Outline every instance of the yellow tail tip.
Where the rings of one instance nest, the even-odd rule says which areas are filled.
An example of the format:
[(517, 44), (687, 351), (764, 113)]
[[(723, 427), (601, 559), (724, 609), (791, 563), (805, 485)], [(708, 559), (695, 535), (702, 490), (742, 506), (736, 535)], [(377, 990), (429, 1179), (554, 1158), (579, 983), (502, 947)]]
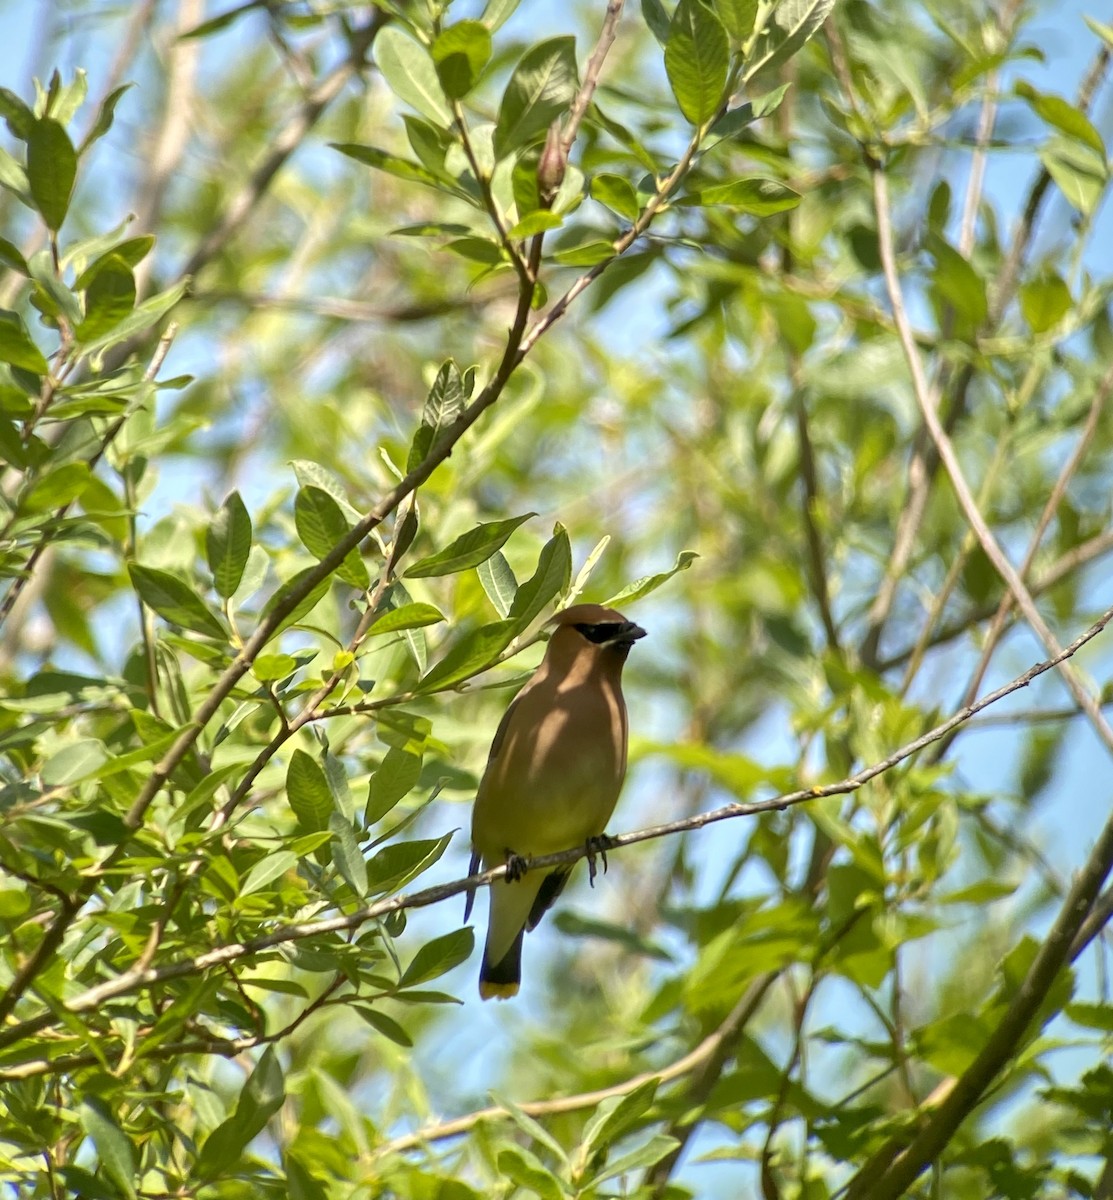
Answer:
[(519, 991), (519, 986), (518, 982), (508, 983), (497, 983), (484, 980), (479, 983), (479, 992), (481, 999), (486, 1000), (494, 998), (501, 1000), (509, 999), (517, 995)]

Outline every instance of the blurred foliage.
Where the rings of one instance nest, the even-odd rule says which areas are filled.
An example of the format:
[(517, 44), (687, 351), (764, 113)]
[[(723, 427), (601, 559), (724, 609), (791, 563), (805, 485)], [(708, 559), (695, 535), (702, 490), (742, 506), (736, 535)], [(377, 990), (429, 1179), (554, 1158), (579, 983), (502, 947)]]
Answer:
[[(1028, 8), (822, 0), (644, 0), (623, 10), (593, 97), (603, 7), (432, 0), (107, 6), (76, 1), (42, 9), (36, 82), (0, 88), (0, 576), (0, 1194), (24, 1197), (376, 1197), (757, 1195), (821, 1200), (891, 1159), (1006, 1023), (1070, 883), (1042, 853), (1047, 803), (1062, 805), (1080, 755), (1096, 755), (1048, 677), (987, 736), (971, 722), (857, 790), (616, 851), (584, 914), (574, 893), (527, 950), (531, 972), (517, 1011), (472, 999), (473, 940), (452, 906), (364, 908), (464, 872), (460, 828), (500, 711), (537, 659), (542, 618), (575, 596), (644, 607), (650, 631), (629, 668), (635, 742), (626, 828), (837, 782), (900, 749), (1034, 657), (920, 420), (882, 271), (889, 215), (902, 292), (932, 396), (983, 513), (1065, 643), (1095, 620), (1111, 549), (1110, 270), (1092, 246), (1109, 175), (1093, 97), (1105, 84), (1113, 31), (1091, 22), (1094, 63), (1074, 99), (1037, 88)], [(1008, 1060), (908, 1195), (974, 1199), (1113, 1195), (1113, 1015), (1098, 917), (1010, 1044)], [(970, 776), (967, 744), (991, 747), (993, 787)], [(1004, 157), (1028, 171), (1023, 188), (985, 183)], [(879, 214), (875, 174), (883, 172), (894, 212)]]

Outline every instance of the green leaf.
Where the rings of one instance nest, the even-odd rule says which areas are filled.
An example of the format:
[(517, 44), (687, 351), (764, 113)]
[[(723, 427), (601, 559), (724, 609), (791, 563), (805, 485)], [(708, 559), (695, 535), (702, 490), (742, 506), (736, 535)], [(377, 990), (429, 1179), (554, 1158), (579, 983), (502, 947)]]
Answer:
[(585, 1128), (582, 1140), (582, 1161), (590, 1161), (597, 1151), (608, 1147), (631, 1131), (653, 1104), (660, 1081), (653, 1078), (623, 1096), (604, 1100), (599, 1106)]
[(441, 191), (446, 190), (444, 182), (423, 166), (374, 147), (350, 143), (330, 143), (331, 147), (346, 155), (374, 168), (411, 182), (417, 182)]
[(668, 571), (640, 578), (629, 584), (605, 602), (606, 606), (616, 606), (623, 601), (627, 603), (640, 599), (654, 591), (679, 572), (687, 569), (699, 555), (690, 551), (684, 551), (678, 555), (675, 565)]
[(26, 142), (30, 136), (36, 119), (34, 113), (21, 98), (9, 89), (5, 87), (0, 89), (0, 112), (13, 136), (18, 140)]
[(128, 316), (110, 331), (87, 343), (86, 350), (96, 350), (101, 351), (145, 331), (156, 323), (179, 302), (191, 282), (188, 278), (180, 281), (172, 287), (138, 304)]
[(538, 1157), (524, 1147), (509, 1146), (499, 1151), (497, 1162), (498, 1174), (524, 1189), (527, 1195), (543, 1200), (565, 1200), (565, 1194), (558, 1179), (546, 1168)]
[(695, 126), (701, 126), (713, 116), (722, 101), (729, 67), (729, 46), (725, 30), (716, 16), (698, 0), (680, 0), (671, 20), (664, 58), (668, 79), (682, 113)]
[(297, 748), (291, 756), (286, 777), (287, 799), (300, 827), (307, 832), (329, 829), (329, 817), (334, 813), (333, 799), (323, 769), (309, 754)]
[(518, 586), (513, 572), (500, 550), (478, 566), (477, 573), (485, 592), (501, 618), (508, 618), (515, 598)]
[(60, 228), (66, 216), (76, 176), (77, 155), (66, 131), (58, 121), (49, 116), (35, 121), (30, 131), (27, 143), (27, 172), (30, 191), (36, 207), (49, 228), (56, 233)]
[(385, 81), (396, 95), (435, 123), (444, 126), (451, 124), (452, 114), (433, 61), (427, 50), (396, 26), (390, 25), (378, 32), (374, 45), (374, 59)]
[(6, 238), (0, 236), (0, 263), (26, 276), (30, 273), (28, 265), (22, 254), (15, 245)]
[(662, 0), (641, 0), (641, 10), (643, 18), (658, 43), (663, 47), (667, 46), (670, 30), (670, 18), (661, 1)]
[(680, 1144), (676, 1138), (666, 1135), (655, 1135), (643, 1145), (609, 1160), (605, 1168), (593, 1177), (592, 1184), (597, 1184), (634, 1171), (641, 1171), (656, 1164)]
[(447, 96), (452, 99), (461, 99), (473, 88), (491, 55), (492, 44), (490, 30), (480, 21), (464, 20), (445, 28), (433, 43), (432, 54), (437, 76)]
[(677, 205), (725, 206), (755, 216), (766, 216), (795, 208), (801, 201), (801, 195), (789, 187), (773, 179), (752, 177), (706, 188), (686, 195), (677, 201)]
[(443, 854), (453, 836), (451, 832), (435, 840), (421, 840), (409, 842), (394, 842), (383, 847), (368, 863), (368, 894), (397, 891), (436, 862)]
[(750, 38), (754, 28), (759, 6), (759, 0), (713, 0), (713, 8), (731, 38), (740, 43)]
[(1053, 136), (1040, 151), (1040, 159), (1066, 199), (1075, 209), (1085, 215), (1092, 214), (1101, 197), (1109, 174), (1104, 155), (1084, 143)]
[(90, 467), (85, 462), (71, 462), (53, 469), (37, 480), (22, 500), (24, 509), (31, 512), (57, 509), (67, 505), (81, 496), (91, 480)]
[(1054, 327), (1071, 309), (1073, 303), (1069, 287), (1058, 273), (1049, 268), (1039, 275), (1025, 282), (1019, 289), (1019, 300), (1022, 314), (1034, 333), (1042, 333)]
[(303, 487), (314, 486), (328, 493), (336, 502), (351, 525), (362, 519), (362, 515), (348, 500), (344, 486), (338, 477), (322, 465), (313, 461), (296, 459), (290, 461), (299, 485)]
[[(317, 583), (294, 603), (292, 608), (282, 619), (270, 636), (272, 638), (310, 612), (328, 592), (331, 580), (327, 577)], [(262, 611), (263, 617), (268, 615), (291, 597), (302, 593), (309, 576), (319, 569), (314, 567), (304, 569), (282, 584), (266, 603)]]
[(341, 876), (355, 894), (361, 898), (367, 893), (367, 872), (366, 865), (351, 823), (342, 813), (334, 811), (329, 819), (329, 828), (332, 833), (331, 846), (333, 863)]
[(754, 58), (747, 64), (743, 79), (749, 81), (760, 71), (768, 70), (788, 60), (816, 33), (835, 7), (836, 0), (780, 0), (773, 12), (772, 19), (766, 26)]
[(531, 512), (520, 516), (502, 521), (483, 523), (453, 541), (450, 545), (433, 555), (420, 560), (405, 571), (406, 578), (419, 578), (441, 576), (455, 573), (477, 566), (490, 557), (503, 546), (515, 529), (536, 514)]
[(546, 131), (555, 119), (565, 112), (573, 99), (577, 88), (577, 71), (574, 37), (557, 37), (531, 47), (519, 61), (503, 94), (494, 135), (495, 156), (501, 159), (512, 151), (528, 144)]
[(410, 603), (386, 612), (374, 621), (368, 631), (367, 637), (405, 630), (425, 627), (445, 620), (443, 614), (433, 606), (425, 603)]
[(1061, 97), (1040, 92), (1025, 81), (1019, 81), (1015, 86), (1016, 94), (1027, 100), (1034, 112), (1048, 124), (1058, 129), (1070, 139), (1081, 142), (1105, 157), (1105, 147), (1101, 135), (1083, 112)]
[(256, 657), (251, 667), (252, 673), (260, 682), (276, 682), (287, 678), (299, 668), (299, 661), (290, 654), (262, 654)]
[(129, 265), (120, 255), (109, 255), (98, 260), (96, 270), (85, 287), (85, 317), (75, 329), (75, 335), (79, 342), (93, 341), (115, 329), (134, 309), (136, 294), (135, 278)]
[[(226, 598), (233, 596), (239, 587), (250, 554), (253, 531), (250, 516), (238, 492), (233, 490), (226, 498), (221, 508), (213, 518), (206, 532), (206, 556), (217, 593)], [(258, 662), (255, 667), (258, 678)]]
[(510, 609), (509, 619), (518, 631), (524, 630), (555, 596), (563, 593), (569, 586), (572, 564), (570, 543), (566, 529), (558, 524), (552, 537), (542, 550), (534, 574), (519, 587)]
[(0, 309), (0, 361), (15, 367), (30, 371), (37, 375), (45, 375), (49, 369), (46, 358), (31, 338), (20, 316), (7, 310)]
[[(315, 486), (299, 488), (295, 501), (295, 525), (299, 537), (308, 550), (322, 561), (350, 531), (351, 526), (334, 498), (325, 491)], [(365, 592), (370, 586), (370, 576), (358, 548), (353, 548), (337, 569), (338, 576), (347, 583)]]
[(165, 620), (179, 626), (227, 642), (227, 634), (220, 620), (208, 608), (188, 584), (168, 572), (129, 562), (128, 570), (132, 585), (144, 603)]
[(353, 1006), (356, 1012), (373, 1028), (394, 1043), (408, 1049), (413, 1046), (412, 1038), (398, 1022), (380, 1011), (363, 1004), (357, 1004)]
[(944, 302), (950, 306), (962, 321), (966, 335), (971, 336), (988, 316), (988, 301), (985, 281), (967, 259), (940, 237), (928, 233), (924, 243), (937, 262), (932, 277), (933, 287)]
[(509, 18), (516, 10), (521, 0), (488, 0), (482, 16), (483, 23), (493, 32), (497, 31)]
[(600, 173), (591, 180), (590, 189), (591, 197), (609, 208), (620, 216), (632, 222), (636, 220), (640, 212), (640, 206), (634, 186), (623, 176), (607, 173)]
[(400, 747), (390, 747), (379, 766), (371, 776), (365, 813), (365, 824), (372, 825), (379, 821), (416, 786), (421, 773), (422, 756)]
[(268, 1045), (242, 1090), (234, 1114), (216, 1127), (203, 1144), (194, 1169), (199, 1179), (211, 1179), (236, 1163), (249, 1143), (264, 1129), (269, 1119), (283, 1105), (285, 1098), (284, 1078), (274, 1048)]
[(474, 935), (471, 927), (462, 927), (432, 940), (419, 950), (401, 977), (399, 987), (410, 987), (425, 983), (446, 973), (469, 957), (474, 947)]
[(407, 462), (407, 471), (412, 471), (423, 461), (439, 435), (456, 420), (463, 408), (471, 389), (465, 385), (465, 380), (454, 360), (448, 359), (441, 366), (424, 405), (420, 424), (410, 449)]
[(299, 861), (298, 856), (291, 851), (283, 850), (268, 855), (259, 861), (249, 870), (240, 887), (240, 895), (247, 895), (260, 890), (287, 872), (296, 868)]
[(431, 668), (414, 689), (417, 694), (450, 687), (484, 670), (495, 663), (500, 655), (519, 630), (519, 622), (508, 620), (485, 625), (474, 630), (452, 646), (442, 659)]
[(78, 153), (79, 157), (95, 142), (108, 133), (112, 126), (117, 105), (123, 96), (135, 84), (127, 83), (113, 90), (102, 103), (95, 122), (82, 142)]
[(94, 739), (84, 739), (62, 747), (42, 766), (41, 775), (43, 783), (48, 787), (59, 787), (68, 786), (94, 776), (110, 757), (104, 743)]
[(95, 1096), (86, 1096), (81, 1103), (78, 1114), (81, 1125), (95, 1146), (100, 1165), (105, 1174), (128, 1200), (135, 1200), (136, 1159), (132, 1143), (103, 1100)]

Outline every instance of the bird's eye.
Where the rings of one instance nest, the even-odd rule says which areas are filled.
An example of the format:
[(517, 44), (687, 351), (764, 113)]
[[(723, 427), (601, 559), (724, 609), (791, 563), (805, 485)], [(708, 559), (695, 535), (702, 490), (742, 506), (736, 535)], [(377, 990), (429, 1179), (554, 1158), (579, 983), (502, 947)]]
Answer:
[(605, 643), (617, 637), (621, 630), (621, 624), (616, 622), (602, 622), (597, 624), (579, 623), (574, 626), (587, 640), (597, 644)]

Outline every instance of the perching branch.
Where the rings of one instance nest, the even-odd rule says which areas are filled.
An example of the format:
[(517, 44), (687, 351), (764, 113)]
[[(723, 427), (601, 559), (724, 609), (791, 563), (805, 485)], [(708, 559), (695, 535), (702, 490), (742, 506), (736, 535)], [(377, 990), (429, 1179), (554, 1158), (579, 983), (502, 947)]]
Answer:
[[(359, 927), (397, 911), (426, 907), (504, 878), (506, 867), (502, 866), (408, 895), (400, 894), (335, 917), (284, 926), (252, 941), (222, 946), (193, 957), (141, 971), (131, 970), (73, 997), (64, 1008), (73, 1014), (93, 1010), (107, 1001), (168, 979), (180, 978), (260, 954), (276, 946)], [(783, 810), (817, 799), (850, 794), (940, 739), (973, 716), (1030, 684), (1035, 678), (1059, 666), (1099, 635), (1113, 618), (1111, 607), (1089, 628), (1054, 657), (1036, 664), (1007, 684), (955, 712), (950, 718), (873, 764), (836, 783), (802, 789), (756, 802), (736, 802), (680, 820), (622, 834), (611, 840), (615, 849), (694, 830), (725, 820)], [(0, 1049), (51, 1026), (56, 1013), (48, 1012), (0, 1030)], [(544, 870), (575, 863), (587, 854), (586, 846), (531, 859), (529, 870)]]

